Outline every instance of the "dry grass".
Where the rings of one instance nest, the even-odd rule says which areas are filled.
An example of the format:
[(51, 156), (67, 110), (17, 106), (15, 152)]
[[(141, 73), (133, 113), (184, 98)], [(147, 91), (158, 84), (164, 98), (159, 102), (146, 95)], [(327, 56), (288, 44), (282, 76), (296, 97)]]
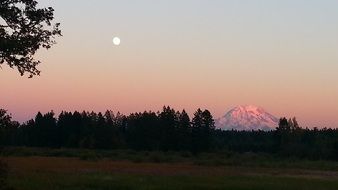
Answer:
[(79, 158), (71, 157), (16, 157), (10, 156), (3, 159), (8, 163), (10, 168), (9, 177), (9, 184), (16, 190), (37, 190), (41, 189), (58, 190), (65, 190), (128, 189), (147, 190), (151, 189), (190, 190), (202, 189), (263, 190), (271, 190), (298, 189), (314, 190), (321, 189), (334, 190), (338, 189), (338, 171), (294, 169), (272, 168), (247, 167), (241, 166), (213, 166), (197, 165), (192, 162), (156, 163), (150, 163), (144, 162), (136, 163), (132, 161), (118, 161), (105, 158), (96, 160), (83, 160)]
[(105, 159), (94, 161), (87, 161), (76, 158), (56, 157), (8, 157), (3, 159), (8, 163), (12, 173), (20, 174), (24, 175), (28, 173), (37, 172), (69, 173), (96, 173), (100, 172), (116, 174), (122, 173), (127, 174), (157, 175), (170, 176), (178, 175), (213, 176), (241, 175), (248, 176), (254, 175), (267, 176), (284, 176), (293, 177), (316, 178), (326, 178), (338, 179), (338, 172), (332, 171), (322, 171), (298, 169), (287, 169), (249, 168), (245, 167), (213, 166), (198, 166), (191, 163), (136, 163), (128, 161), (116, 161)]

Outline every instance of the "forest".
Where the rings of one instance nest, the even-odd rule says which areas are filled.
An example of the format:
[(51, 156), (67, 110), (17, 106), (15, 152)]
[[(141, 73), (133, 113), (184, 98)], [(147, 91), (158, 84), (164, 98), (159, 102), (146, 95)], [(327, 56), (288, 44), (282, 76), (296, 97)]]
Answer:
[(198, 109), (191, 119), (185, 110), (178, 111), (168, 106), (164, 106), (162, 111), (155, 112), (149, 111), (138, 113), (133, 113), (127, 116), (119, 113), (114, 113), (108, 110), (104, 113), (86, 112), (67, 112), (63, 111), (56, 117), (53, 111), (43, 114), (39, 112), (34, 118), (22, 124), (12, 120), (6, 110), (0, 110), (0, 145), (6, 147), (12, 146), (16, 147), (20, 146), (50, 148), (70, 148), (93, 149), (127, 149), (139, 151), (188, 151), (194, 154), (205, 152), (227, 151), (238, 153), (250, 152), (271, 154), (280, 157), (309, 159), (314, 160), (324, 159), (329, 160), (338, 160), (338, 130), (329, 128), (315, 129), (301, 128), (295, 118), (291, 119), (281, 118), (275, 131), (226, 131), (215, 129), (215, 122), (210, 111)]

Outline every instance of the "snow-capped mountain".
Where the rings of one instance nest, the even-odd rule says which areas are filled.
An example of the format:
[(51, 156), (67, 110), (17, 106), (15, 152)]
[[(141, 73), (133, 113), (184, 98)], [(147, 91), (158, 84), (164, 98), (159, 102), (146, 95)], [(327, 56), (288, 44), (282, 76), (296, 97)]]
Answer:
[(222, 117), (216, 120), (216, 127), (220, 129), (227, 130), (233, 130), (231, 129), (238, 130), (271, 130), (275, 129), (278, 125), (278, 119), (274, 116), (268, 113), (263, 109), (259, 107), (251, 105), (247, 105), (245, 106), (239, 106), (232, 109), (228, 112)]

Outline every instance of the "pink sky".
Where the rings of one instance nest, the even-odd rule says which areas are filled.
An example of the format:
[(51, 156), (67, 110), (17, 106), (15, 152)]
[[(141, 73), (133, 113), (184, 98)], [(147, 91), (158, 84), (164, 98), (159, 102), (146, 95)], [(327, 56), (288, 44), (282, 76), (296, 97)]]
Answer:
[[(15, 71), (4, 65), (0, 71), (0, 84), (1, 88), (0, 107), (9, 110), (15, 119), (23, 121), (33, 118), (37, 111), (84, 110), (104, 111), (110, 109), (127, 113), (148, 110), (160, 110), (164, 104), (180, 110), (184, 108), (191, 113), (199, 107), (210, 110), (217, 119), (234, 106), (249, 104), (261, 106), (275, 116), (297, 117), (302, 125), (311, 127), (318, 126), (338, 127), (338, 63), (338, 14), (335, 6), (327, 2), (319, 4), (311, 2), (306, 6), (289, 1), (267, 3), (263, 5), (254, 2), (242, 3), (235, 1), (187, 1), (183, 3), (178, 1), (152, 3), (152, 6), (145, 6), (141, 3), (131, 4), (127, 2), (112, 3), (104, 0), (100, 6), (84, 1), (42, 1), (56, 9), (56, 20), (62, 24), (63, 37), (57, 39), (58, 44), (48, 51), (42, 50), (36, 55), (43, 63), (38, 67), (42, 72), (40, 77), (29, 79), (22, 77)], [(112, 44), (113, 36), (119, 36), (123, 42), (117, 47)], [(94, 11), (91, 15), (84, 14), (89, 11)]]

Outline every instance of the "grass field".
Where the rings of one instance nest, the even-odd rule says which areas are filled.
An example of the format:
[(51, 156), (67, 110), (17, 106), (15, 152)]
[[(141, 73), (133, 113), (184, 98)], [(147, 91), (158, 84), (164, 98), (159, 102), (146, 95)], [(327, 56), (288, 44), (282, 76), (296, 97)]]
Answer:
[[(91, 153), (89, 157), (63, 156), (45, 156), (39, 156), (35, 155), (27, 156), (10, 155), (2, 156), (2, 159), (7, 162), (10, 168), (8, 184), (15, 189), (20, 190), (37, 190), (41, 189), (54, 190), (69, 189), (71, 190), (100, 189), (182, 189), (186, 190), (193, 189), (229, 189), (233, 190), (258, 189), (271, 189), (275, 190), (284, 189), (302, 189), (306, 190), (317, 189), (330, 189), (334, 190), (338, 189), (338, 170), (334, 167), (319, 167), (332, 164), (333, 166), (337, 163), (320, 161), (309, 161), (299, 167), (294, 167), (301, 161), (296, 161), (282, 168), (280, 164), (264, 166), (258, 163), (257, 165), (234, 164), (232, 165), (225, 160), (221, 163), (212, 161), (205, 161), (207, 156), (193, 157), (183, 154), (181, 158), (176, 155), (166, 161), (162, 158), (160, 153), (155, 153), (159, 158), (151, 158), (153, 153), (148, 153), (150, 158), (146, 158), (145, 153), (138, 153), (134, 152), (134, 157), (142, 157), (141, 162), (140, 160), (121, 158), (132, 153), (130, 152), (119, 153), (122, 154), (114, 159), (110, 157), (102, 157), (98, 158)], [(29, 150), (41, 153), (46, 151)], [(210, 159), (214, 161), (214, 157), (209, 155)]]

